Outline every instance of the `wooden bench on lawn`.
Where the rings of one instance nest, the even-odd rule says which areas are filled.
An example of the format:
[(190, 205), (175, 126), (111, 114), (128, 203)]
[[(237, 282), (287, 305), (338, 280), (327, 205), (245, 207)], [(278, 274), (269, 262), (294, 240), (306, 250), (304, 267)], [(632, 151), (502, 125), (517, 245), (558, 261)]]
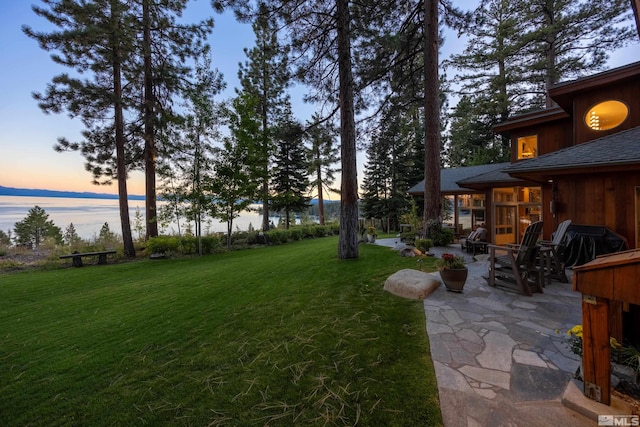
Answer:
[(62, 259), (72, 258), (72, 265), (75, 267), (83, 267), (82, 257), (94, 256), (98, 256), (98, 264), (107, 264), (107, 255), (112, 254), (116, 254), (116, 250), (108, 250), (106, 251), (101, 251), (82, 253), (75, 252), (71, 254), (58, 257)]

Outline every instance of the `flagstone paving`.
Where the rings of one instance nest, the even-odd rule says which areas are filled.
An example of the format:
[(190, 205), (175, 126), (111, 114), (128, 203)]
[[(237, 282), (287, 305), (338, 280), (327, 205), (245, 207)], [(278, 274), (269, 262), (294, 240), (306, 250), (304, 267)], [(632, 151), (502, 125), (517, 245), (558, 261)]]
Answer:
[[(463, 293), (448, 292), (442, 285), (424, 301), (431, 352), (438, 384), (441, 407), (445, 426), (580, 426), (598, 425), (595, 421), (563, 405), (562, 397), (579, 364), (579, 359), (569, 349), (566, 331), (581, 322), (581, 295), (571, 289), (573, 285), (554, 282), (544, 288), (544, 294), (537, 293), (530, 297), (488, 286), (485, 279), (488, 269), (486, 255), (475, 261), (465, 253), (468, 262), (469, 274)], [(393, 247), (400, 247), (394, 238), (377, 243)], [(444, 248), (431, 248), (439, 256)], [(456, 251), (456, 247), (450, 245), (445, 251)]]

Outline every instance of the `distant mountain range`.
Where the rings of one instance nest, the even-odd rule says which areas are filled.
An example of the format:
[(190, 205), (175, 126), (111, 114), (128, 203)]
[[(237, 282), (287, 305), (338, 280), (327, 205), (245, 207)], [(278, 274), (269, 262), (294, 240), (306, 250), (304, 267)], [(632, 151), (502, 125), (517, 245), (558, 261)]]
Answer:
[[(80, 192), (62, 191), (38, 189), (28, 189), (8, 187), (0, 186), (0, 196), (18, 196), (41, 197), (75, 198), (102, 199), (119, 199), (116, 194), (99, 193), (91, 192)], [(141, 195), (129, 195), (128, 200), (145, 200), (145, 196)], [(339, 203), (339, 201), (324, 200), (324, 204)], [(311, 199), (310, 205), (317, 205), (317, 199)]]
[[(18, 196), (41, 197), (75, 198), (106, 199), (117, 199), (119, 195), (93, 192), (82, 192), (62, 191), (38, 189), (28, 189), (8, 187), (0, 186), (0, 196)], [(131, 200), (145, 200), (145, 196), (137, 195), (130, 195), (127, 197)]]

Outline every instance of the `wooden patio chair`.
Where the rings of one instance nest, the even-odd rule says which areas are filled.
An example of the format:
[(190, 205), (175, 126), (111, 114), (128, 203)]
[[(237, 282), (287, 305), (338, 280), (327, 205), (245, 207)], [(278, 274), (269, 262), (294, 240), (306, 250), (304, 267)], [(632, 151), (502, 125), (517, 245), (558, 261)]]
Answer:
[(538, 247), (537, 242), (542, 232), (543, 222), (539, 221), (531, 224), (525, 229), (521, 244), (516, 246), (510, 245), (506, 246), (488, 245), (490, 262), (488, 282), (489, 286), (499, 286), (516, 290), (527, 296), (532, 296), (532, 286), (536, 292), (543, 292), (544, 273), (537, 265), (537, 255)]
[(475, 240), (476, 237), (478, 233), (477, 231), (472, 231), (467, 237), (463, 238), (460, 239), (461, 250), (469, 252), (470, 243)]
[(460, 239), (461, 249), (466, 251), (468, 253), (473, 253), (473, 255), (476, 255), (476, 251), (480, 250), (481, 253), (486, 253), (485, 249), (487, 244), (488, 230), (484, 226), (480, 226), (474, 231), (470, 233), (468, 237)]
[(564, 238), (568, 228), (572, 222), (571, 220), (565, 220), (559, 224), (555, 232), (553, 233), (551, 241), (540, 241), (539, 243), (542, 247), (549, 248), (550, 256), (550, 276), (559, 280), (564, 283), (568, 283), (568, 279), (565, 270), (565, 265), (562, 259), (565, 246), (564, 245)]

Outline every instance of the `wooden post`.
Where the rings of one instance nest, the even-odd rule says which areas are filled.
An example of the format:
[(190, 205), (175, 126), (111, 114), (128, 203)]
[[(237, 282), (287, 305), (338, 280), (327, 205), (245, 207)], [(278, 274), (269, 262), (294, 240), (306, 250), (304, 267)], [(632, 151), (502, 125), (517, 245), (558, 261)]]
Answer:
[(589, 398), (610, 406), (610, 376), (611, 376), (609, 330), (609, 301), (604, 298), (583, 295), (582, 303), (583, 323), (583, 356), (582, 361), (584, 385), (584, 394)]
[(583, 311), (583, 360), (584, 392), (586, 396), (605, 404), (610, 405), (610, 359), (611, 353), (609, 337), (614, 337), (621, 343), (623, 337), (622, 308), (625, 304), (640, 304), (640, 288), (638, 284), (640, 277), (640, 250), (637, 249), (598, 257), (582, 266), (574, 267), (574, 290), (583, 293), (582, 307)]

